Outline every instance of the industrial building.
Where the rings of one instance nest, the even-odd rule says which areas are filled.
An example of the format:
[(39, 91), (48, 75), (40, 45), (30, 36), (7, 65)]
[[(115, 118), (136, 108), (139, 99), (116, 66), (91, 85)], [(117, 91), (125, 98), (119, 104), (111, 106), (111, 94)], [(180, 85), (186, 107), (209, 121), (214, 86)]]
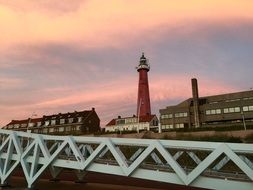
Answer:
[(191, 79), (192, 85), (192, 97), (178, 104), (179, 105), (169, 106), (164, 109), (159, 109), (160, 115), (160, 119), (161, 129), (164, 131), (172, 129), (183, 128), (215, 127), (225, 127), (242, 126), (245, 130), (249, 126), (253, 124), (253, 90), (225, 94), (202, 97), (199, 97), (197, 79)]
[(29, 132), (42, 134), (65, 135), (80, 135), (92, 133), (100, 131), (100, 120), (94, 108), (90, 110), (81, 111), (77, 112), (77, 111), (69, 113), (60, 113), (52, 115), (45, 115), (40, 118), (30, 118), (22, 120), (13, 120), (8, 124), (4, 128), (4, 129)]

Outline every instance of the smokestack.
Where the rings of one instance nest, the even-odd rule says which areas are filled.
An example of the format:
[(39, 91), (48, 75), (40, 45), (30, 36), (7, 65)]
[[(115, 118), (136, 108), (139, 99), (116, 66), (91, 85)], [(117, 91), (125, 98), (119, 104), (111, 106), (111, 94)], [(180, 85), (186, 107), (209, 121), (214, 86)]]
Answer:
[(194, 117), (195, 126), (196, 128), (200, 127), (199, 112), (199, 101), (198, 86), (197, 80), (196, 78), (192, 78), (191, 80), (192, 88), (192, 95), (193, 101)]

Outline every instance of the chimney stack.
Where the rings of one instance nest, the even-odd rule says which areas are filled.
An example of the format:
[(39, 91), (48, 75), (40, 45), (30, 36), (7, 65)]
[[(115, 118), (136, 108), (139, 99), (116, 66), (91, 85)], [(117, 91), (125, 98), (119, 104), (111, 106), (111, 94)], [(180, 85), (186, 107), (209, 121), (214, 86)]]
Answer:
[(192, 88), (192, 94), (193, 102), (194, 116), (195, 128), (201, 127), (200, 126), (199, 111), (199, 101), (198, 86), (197, 80), (196, 78), (192, 78), (191, 80)]

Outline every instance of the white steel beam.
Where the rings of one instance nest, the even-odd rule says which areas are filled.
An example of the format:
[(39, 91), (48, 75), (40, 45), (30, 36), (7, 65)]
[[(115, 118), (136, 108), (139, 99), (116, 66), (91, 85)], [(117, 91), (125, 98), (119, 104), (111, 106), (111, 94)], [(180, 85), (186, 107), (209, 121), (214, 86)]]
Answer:
[[(55, 179), (62, 169), (67, 168), (75, 170), (80, 181), (88, 171), (92, 171), (153, 180), (184, 185), (222, 190), (233, 189), (237, 186), (241, 190), (253, 190), (253, 148), (252, 144), (219, 143), (205, 142), (163, 140), (149, 139), (127, 139), (119, 138), (56, 136), (35, 134), (5, 130), (0, 129), (0, 172), (1, 184), (5, 184), (8, 178), (19, 164), (22, 166), (29, 189), (34, 183), (48, 167), (53, 177)], [(222, 167), (226, 165), (230, 159), (244, 173), (239, 176), (233, 176), (234, 171), (224, 174)], [(184, 156), (185, 151), (197, 165), (194, 169), (187, 165), (180, 165), (177, 161), (179, 158)], [(133, 147), (134, 153), (123, 153), (119, 147), (126, 146)], [(194, 153), (196, 151), (210, 154), (202, 160)], [(224, 153), (225, 157), (218, 164), (216, 160)], [(108, 151), (113, 158), (109, 159), (104, 157)], [(22, 139), (29, 139), (29, 144), (22, 144)], [(148, 159), (154, 159), (154, 163), (147, 162)], [(174, 151), (173, 156), (170, 151)], [(188, 168), (186, 172), (183, 168)]]

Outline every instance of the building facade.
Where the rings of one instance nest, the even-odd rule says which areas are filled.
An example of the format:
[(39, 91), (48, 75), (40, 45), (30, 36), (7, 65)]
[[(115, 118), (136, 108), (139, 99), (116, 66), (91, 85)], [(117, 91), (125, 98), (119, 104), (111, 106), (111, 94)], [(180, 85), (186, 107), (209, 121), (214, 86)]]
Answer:
[(115, 119), (113, 119), (107, 124), (105, 128), (105, 132), (125, 132), (134, 131), (138, 132), (143, 131), (158, 131), (158, 119), (156, 115), (152, 115), (140, 116), (138, 119), (138, 117), (134, 115), (133, 117), (127, 117), (123, 118), (119, 116)]
[(81, 111), (77, 112), (77, 111), (69, 113), (60, 113), (52, 115), (45, 115), (40, 118), (30, 118), (22, 120), (13, 120), (8, 124), (4, 128), (4, 129), (20, 131), (25, 131), (35, 133), (43, 134), (62, 135), (80, 135), (92, 133), (100, 131), (100, 120), (94, 108), (90, 110)]
[(203, 97), (199, 97), (198, 92), (198, 87), (196, 79), (192, 79), (192, 97), (174, 106), (169, 106), (164, 109), (159, 109), (160, 115), (160, 123), (162, 131), (171, 129), (182, 128), (187, 128), (210, 127), (217, 127), (221, 126), (224, 127), (243, 126), (246, 130), (247, 126), (253, 125), (253, 90), (240, 92), (217, 95)]

